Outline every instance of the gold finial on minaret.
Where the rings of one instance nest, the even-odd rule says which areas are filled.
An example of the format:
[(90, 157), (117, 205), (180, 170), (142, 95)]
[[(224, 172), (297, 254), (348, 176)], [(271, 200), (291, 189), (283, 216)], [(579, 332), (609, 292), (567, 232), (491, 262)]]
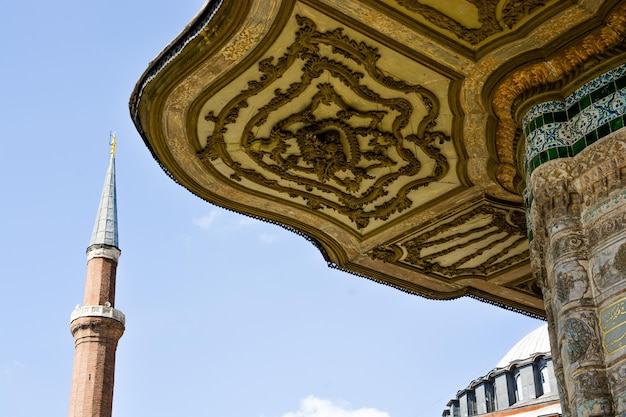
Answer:
[(116, 152), (116, 134), (115, 132), (111, 132), (110, 135), (110, 154), (113, 156), (115, 156)]
[(110, 130), (110, 157), (91, 239), (87, 251), (87, 266), (83, 304), (70, 314), (70, 330), (74, 339), (74, 362), (68, 417), (111, 417), (114, 390), (115, 356), (118, 342), (125, 330), (125, 315), (115, 308), (115, 289), (118, 260), (121, 253), (118, 242), (115, 175), (116, 134)]

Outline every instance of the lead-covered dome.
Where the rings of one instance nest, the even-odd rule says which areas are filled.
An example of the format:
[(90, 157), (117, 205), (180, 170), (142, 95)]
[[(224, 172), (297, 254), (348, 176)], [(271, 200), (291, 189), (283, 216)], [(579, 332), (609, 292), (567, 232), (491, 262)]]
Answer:
[(561, 410), (558, 395), (557, 382), (554, 373), (547, 324), (544, 324), (524, 337), (509, 350), (500, 361), (496, 367), (483, 376), (475, 379), (464, 389), (458, 391), (456, 397), (449, 401), (442, 415), (450, 417), (492, 415), (492, 413), (506, 412), (508, 416), (518, 415), (527, 417), (550, 416), (561, 416)]
[(513, 362), (525, 360), (540, 353), (550, 353), (550, 343), (548, 333), (547, 324), (544, 325), (533, 331), (520, 340), (517, 344), (513, 346), (503, 358), (499, 362), (496, 367), (501, 368), (506, 367)]

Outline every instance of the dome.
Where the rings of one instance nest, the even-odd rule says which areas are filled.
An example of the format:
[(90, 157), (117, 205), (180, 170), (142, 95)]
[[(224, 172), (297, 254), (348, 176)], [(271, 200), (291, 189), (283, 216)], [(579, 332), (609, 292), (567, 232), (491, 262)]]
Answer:
[(502, 368), (507, 366), (512, 362), (527, 359), (538, 353), (551, 353), (547, 324), (544, 324), (521, 339), (500, 361), (497, 365), (497, 368)]
[(474, 379), (467, 388), (458, 391), (456, 397), (449, 402), (443, 415), (448, 417), (490, 415), (502, 415), (523, 417), (561, 415), (557, 384), (551, 355), (547, 323), (525, 336), (514, 345), (500, 361), (497, 366), (484, 376)]

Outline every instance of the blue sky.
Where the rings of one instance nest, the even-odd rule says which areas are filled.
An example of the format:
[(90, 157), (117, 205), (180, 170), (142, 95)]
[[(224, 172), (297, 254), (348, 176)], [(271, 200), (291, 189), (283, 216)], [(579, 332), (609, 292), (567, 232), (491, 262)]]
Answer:
[(87, 248), (108, 161), (109, 129), (118, 132), (117, 168), (119, 229), (122, 254), (118, 271), (116, 306), (127, 315), (126, 332), (119, 343), (113, 416), (118, 417), (214, 416), (219, 417), (401, 417), (438, 416), (457, 391), (491, 369), (516, 341), (543, 323), (474, 300), (430, 301), (329, 268), (312, 244), (286, 230), (209, 205), (170, 180), (157, 166), (131, 123), (127, 105), (132, 89), (149, 62), (176, 36), (202, 7), (203, 1), (38, 2), (1, 2), (3, 53), (0, 69), (0, 115), (3, 131), (0, 171), (3, 214), (0, 218), (1, 305), (0, 310), (0, 417), (62, 416), (67, 414), (74, 345), (69, 330), (69, 314), (83, 297)]

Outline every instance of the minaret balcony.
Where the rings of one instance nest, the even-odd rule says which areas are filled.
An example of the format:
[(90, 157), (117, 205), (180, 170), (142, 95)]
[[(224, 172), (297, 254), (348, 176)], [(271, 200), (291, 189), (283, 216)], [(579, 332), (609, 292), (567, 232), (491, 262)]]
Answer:
[(71, 315), (70, 322), (82, 317), (105, 317), (110, 318), (116, 320), (125, 325), (125, 315), (121, 311), (114, 308), (110, 306), (104, 305), (88, 305), (86, 306), (78, 306), (72, 311)]

